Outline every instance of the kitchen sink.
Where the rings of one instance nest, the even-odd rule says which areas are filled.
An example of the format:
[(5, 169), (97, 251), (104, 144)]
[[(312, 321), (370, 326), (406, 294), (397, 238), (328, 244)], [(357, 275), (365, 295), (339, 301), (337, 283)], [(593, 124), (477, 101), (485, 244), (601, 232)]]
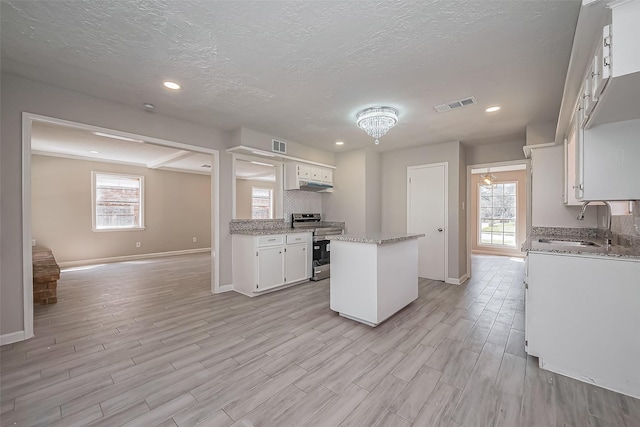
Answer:
[(600, 245), (593, 242), (587, 241), (562, 240), (558, 239), (552, 239), (540, 238), (538, 241), (541, 243), (551, 244), (558, 245), (566, 246), (583, 247), (600, 247)]

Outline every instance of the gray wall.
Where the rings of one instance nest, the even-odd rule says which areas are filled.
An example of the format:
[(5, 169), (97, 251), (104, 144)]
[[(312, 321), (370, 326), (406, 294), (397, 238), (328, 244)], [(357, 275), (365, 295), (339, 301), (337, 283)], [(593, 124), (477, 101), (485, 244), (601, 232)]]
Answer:
[(3, 73), (1, 77), (1, 185), (0, 228), (2, 232), (1, 240), (0, 335), (23, 330), (22, 225), (22, 198), (21, 193), (22, 165), (22, 111), (148, 136), (155, 137), (197, 146), (220, 150), (220, 285), (232, 284), (231, 263), (231, 240), (227, 226), (231, 218), (232, 189), (231, 156), (223, 150), (228, 144), (228, 133), (212, 128), (165, 116), (154, 114), (109, 101)]
[(555, 142), (556, 122), (549, 122), (545, 123), (541, 123), (531, 124), (526, 127), (526, 145), (534, 145)]
[[(32, 236), (38, 244), (51, 249), (58, 262), (78, 261), (112, 257), (204, 248), (211, 247), (211, 177), (206, 175), (193, 174), (116, 164), (33, 155), (32, 160)], [(92, 171), (138, 175), (144, 176), (144, 230), (105, 232), (93, 232), (92, 227)], [(141, 242), (141, 247), (136, 249), (136, 242)], [(197, 237), (197, 242), (193, 244), (192, 237)]]
[(270, 152), (272, 151), (272, 139), (278, 139), (287, 142), (287, 151), (286, 155), (302, 159), (331, 165), (335, 165), (335, 156), (333, 152), (326, 151), (294, 142), (284, 140), (276, 136), (273, 136), (242, 127), (238, 130), (232, 132), (231, 140), (234, 145), (241, 145), (259, 149)]
[(336, 154), (336, 169), (333, 176), (334, 182), (334, 192), (323, 194), (323, 206), (325, 219), (329, 221), (345, 221), (346, 233), (359, 234), (377, 232), (381, 231), (381, 154), (372, 149), (360, 149)]
[(472, 165), (525, 159), (523, 148), (522, 148), (525, 144), (525, 140), (518, 140), (514, 141), (490, 144), (472, 145), (465, 145), (465, 149), (466, 165)]
[(381, 154), (371, 149), (365, 150), (365, 233), (380, 232), (382, 227), (381, 212), (382, 205), (381, 200), (382, 173), (381, 164)]
[(407, 167), (444, 162), (448, 162), (448, 225), (449, 229), (448, 238), (448, 279), (457, 279), (466, 274), (466, 228), (464, 224), (466, 220), (465, 213), (461, 208), (466, 196), (465, 172), (460, 170), (465, 161), (463, 151), (458, 141), (435, 145), (430, 145), (382, 153), (382, 232), (407, 232)]
[(336, 168), (333, 174), (333, 193), (323, 194), (323, 207), (325, 219), (329, 221), (345, 221), (346, 233), (359, 234), (366, 232), (365, 204), (366, 196), (365, 188), (366, 164), (364, 150), (356, 150), (337, 154), (336, 159)]

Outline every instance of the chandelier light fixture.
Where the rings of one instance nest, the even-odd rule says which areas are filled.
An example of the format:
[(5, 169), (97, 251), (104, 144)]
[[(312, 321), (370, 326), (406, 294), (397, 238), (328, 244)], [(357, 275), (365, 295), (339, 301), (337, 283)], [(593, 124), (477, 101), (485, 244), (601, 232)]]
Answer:
[(375, 139), (375, 144), (378, 145), (381, 137), (387, 133), (387, 131), (397, 124), (398, 120), (398, 112), (396, 109), (389, 107), (373, 107), (362, 110), (356, 114), (356, 124), (369, 135)]
[(498, 178), (494, 175), (490, 173), (490, 169), (491, 168), (487, 169), (487, 173), (483, 175), (481, 175), (481, 178), (485, 185), (492, 185), (497, 179)]

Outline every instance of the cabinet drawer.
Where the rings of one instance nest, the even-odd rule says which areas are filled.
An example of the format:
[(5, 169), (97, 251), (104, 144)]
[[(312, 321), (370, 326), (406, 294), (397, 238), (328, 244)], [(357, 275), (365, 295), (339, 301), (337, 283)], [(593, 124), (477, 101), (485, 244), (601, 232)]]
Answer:
[(309, 237), (307, 233), (298, 233), (296, 234), (290, 234), (286, 236), (286, 244), (304, 243), (309, 241)]
[(262, 236), (257, 238), (257, 246), (260, 247), (279, 245), (285, 244), (284, 243), (285, 239), (285, 235), (271, 235), (267, 236)]

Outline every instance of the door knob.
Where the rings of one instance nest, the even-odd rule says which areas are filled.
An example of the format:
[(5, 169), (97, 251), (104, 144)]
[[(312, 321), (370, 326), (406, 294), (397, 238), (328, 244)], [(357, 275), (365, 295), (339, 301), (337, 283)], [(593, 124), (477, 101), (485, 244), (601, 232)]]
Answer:
[(438, 228), (437, 230), (438, 232), (442, 232), (444, 230), (442, 228)]

